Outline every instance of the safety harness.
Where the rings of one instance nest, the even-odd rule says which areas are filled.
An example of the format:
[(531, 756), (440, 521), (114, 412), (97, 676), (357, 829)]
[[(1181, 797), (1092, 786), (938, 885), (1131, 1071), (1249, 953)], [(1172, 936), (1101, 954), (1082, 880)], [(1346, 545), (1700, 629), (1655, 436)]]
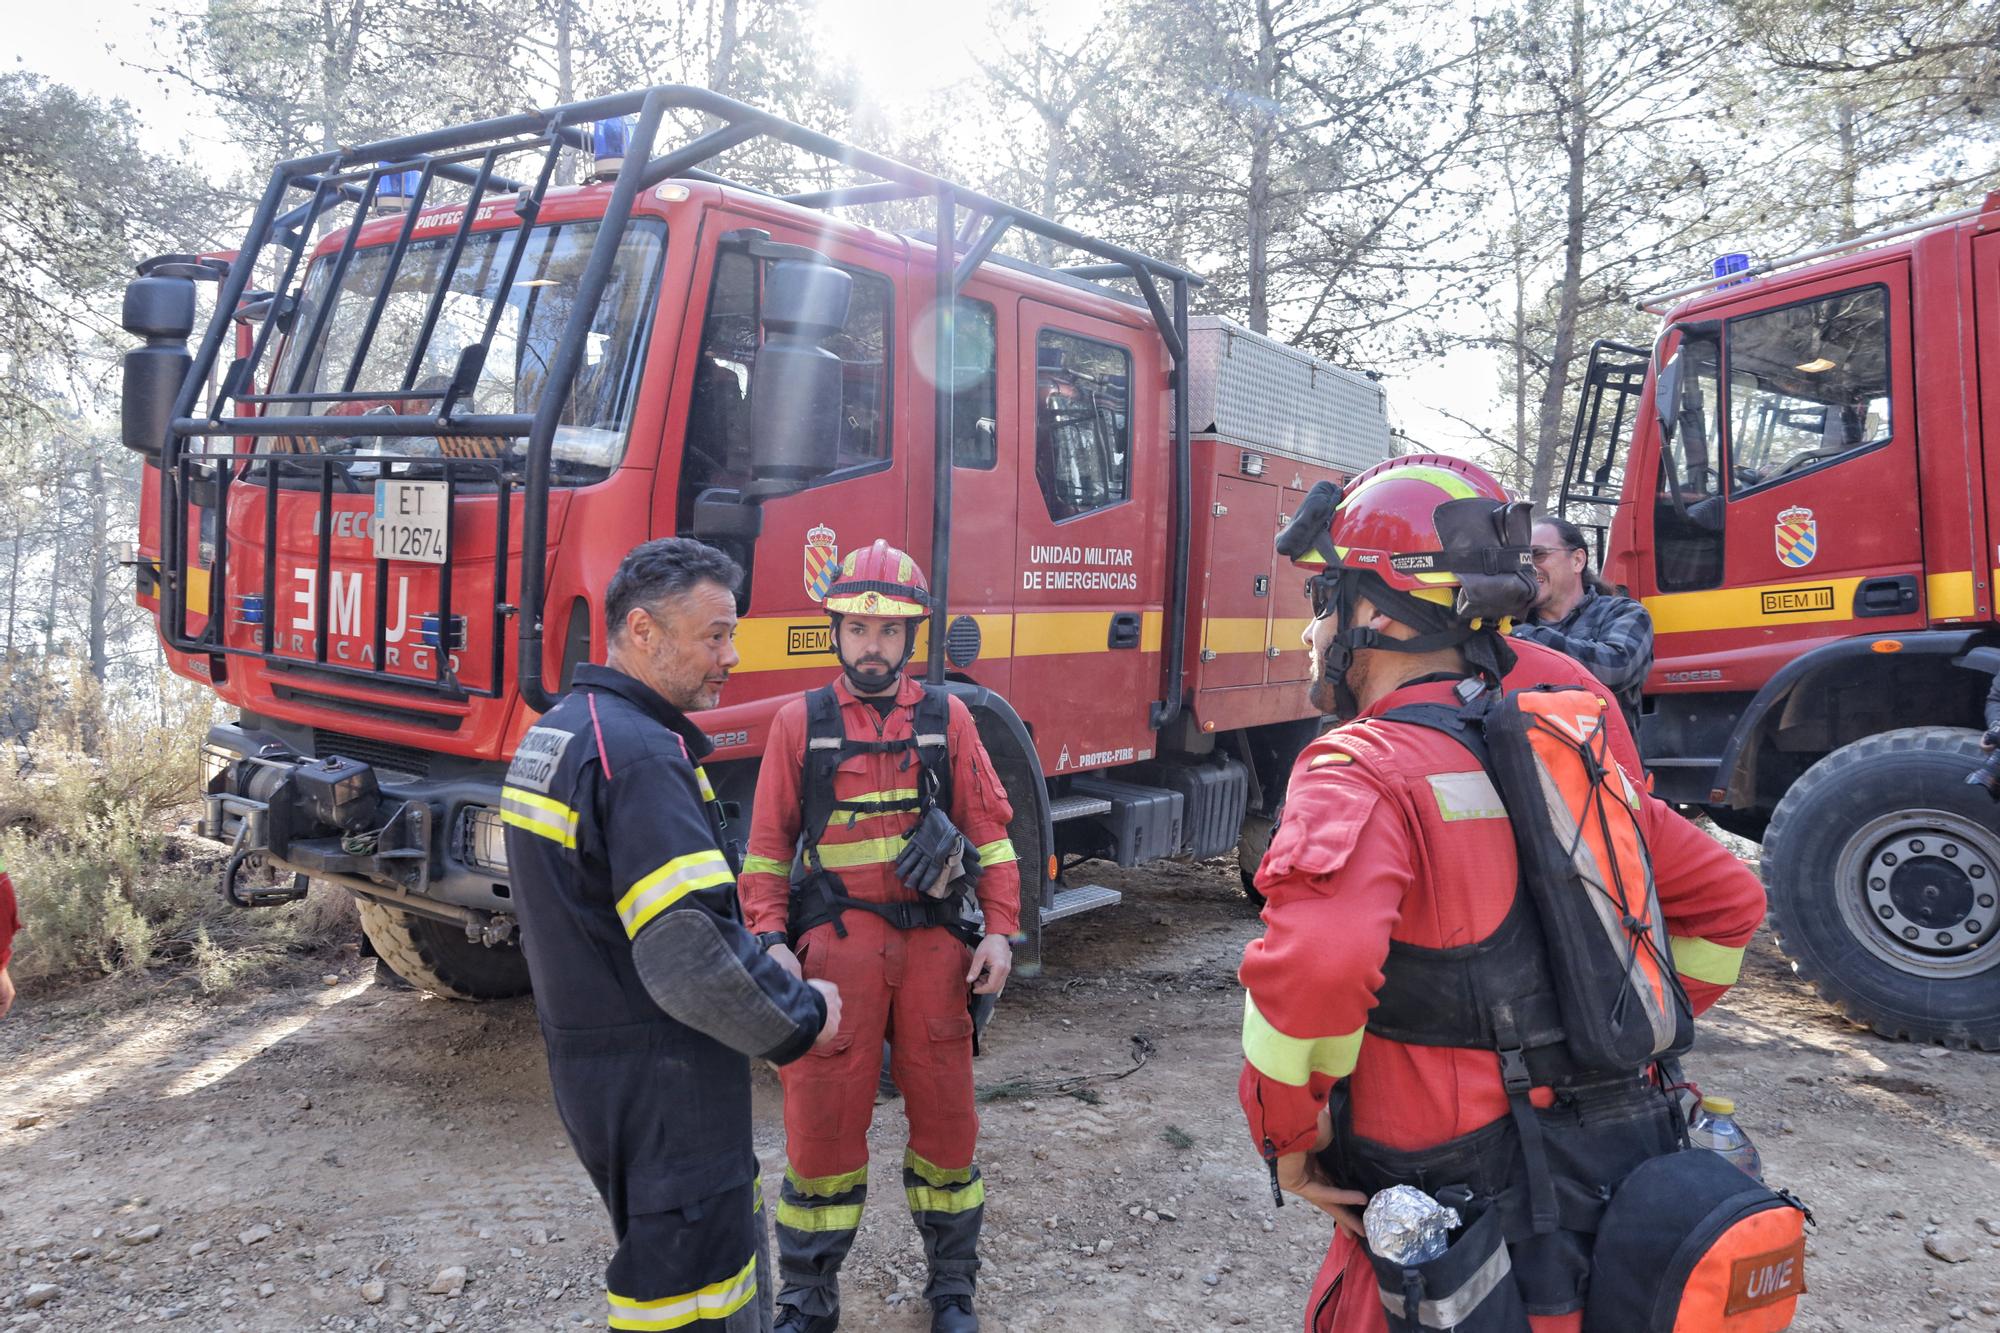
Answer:
[[(940, 899), (911, 893), (908, 899), (884, 903), (859, 900), (847, 894), (840, 877), (824, 865), (819, 849), (829, 822), (841, 812), (851, 819), (908, 811), (920, 819), (934, 806), (951, 806), (948, 694), (925, 683), (922, 697), (914, 704), (912, 735), (898, 739), (857, 740), (846, 735), (838, 696), (831, 685), (806, 693), (807, 735), (801, 778), (803, 821), (799, 848), (804, 872), (794, 876), (787, 929), (794, 942), (811, 929), (831, 921), (839, 938), (848, 935), (842, 917), (848, 909), (868, 910), (902, 931), (942, 925), (970, 944), (977, 940), (977, 929), (963, 917), (960, 894)], [(899, 769), (906, 772), (913, 762), (919, 767), (916, 796), (860, 802), (836, 800), (833, 786), (838, 768), (851, 757), (886, 753), (905, 755)]]

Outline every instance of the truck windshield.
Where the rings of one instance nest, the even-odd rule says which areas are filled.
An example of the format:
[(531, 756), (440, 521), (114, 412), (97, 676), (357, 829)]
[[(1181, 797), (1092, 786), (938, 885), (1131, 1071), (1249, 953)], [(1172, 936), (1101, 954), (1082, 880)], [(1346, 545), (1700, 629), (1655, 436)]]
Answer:
[[(471, 234), (450, 273), (442, 271), (451, 249), (450, 233), (413, 241), (395, 275), (377, 325), (363, 342), (392, 248), (385, 244), (355, 250), (342, 276), (325, 333), (300, 377), (289, 345), (272, 383), (296, 392), (380, 392), (375, 399), (304, 404), (313, 415), (429, 414), (439, 399), (400, 395), (447, 387), (465, 347), (480, 341), (500, 290), (517, 232), (502, 230)], [(557, 479), (575, 483), (601, 479), (620, 463), (628, 437), (666, 240), (662, 223), (634, 219), (621, 236), (616, 261), (588, 333), (583, 358), (552, 445)], [(460, 414), (534, 413), (597, 233), (597, 221), (541, 225), (530, 230), (478, 379)], [(325, 438), (320, 447), (329, 453), (400, 454), (416, 461), (444, 455), (524, 456), (526, 438), (451, 438), (371, 436), (359, 420), (354, 436)], [(336, 263), (330, 254), (314, 262), (293, 330), (312, 329)], [(423, 327), (435, 297), (438, 315), (426, 341)]]

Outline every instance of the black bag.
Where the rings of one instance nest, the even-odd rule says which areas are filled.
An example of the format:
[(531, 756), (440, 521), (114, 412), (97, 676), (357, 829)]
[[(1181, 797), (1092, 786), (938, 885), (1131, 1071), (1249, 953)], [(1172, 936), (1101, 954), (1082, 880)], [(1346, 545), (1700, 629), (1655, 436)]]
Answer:
[(1527, 1315), (1514, 1276), (1498, 1208), (1490, 1208), (1463, 1228), (1444, 1254), (1422, 1264), (1403, 1266), (1369, 1253), (1391, 1333), (1423, 1333), (1434, 1330), (1458, 1330), (1462, 1333), (1528, 1333)]
[(1771, 1190), (1710, 1150), (1692, 1148), (1649, 1160), (1633, 1170), (1616, 1187), (1596, 1238), (1583, 1323), (1584, 1333), (1773, 1333), (1789, 1327), (1804, 1289), (1805, 1207), (1790, 1195)]

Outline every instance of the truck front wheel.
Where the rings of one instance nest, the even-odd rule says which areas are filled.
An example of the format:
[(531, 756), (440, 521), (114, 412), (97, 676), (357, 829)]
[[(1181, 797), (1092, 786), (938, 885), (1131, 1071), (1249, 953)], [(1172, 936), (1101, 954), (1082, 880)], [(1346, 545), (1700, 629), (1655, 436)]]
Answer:
[(491, 947), (466, 938), (462, 928), (357, 895), (356, 902), (361, 924), (380, 959), (399, 976), (416, 987), (453, 1000), (497, 1000), (528, 994), (530, 987), (526, 958), (515, 942)]
[(1851, 743), (1820, 760), (1793, 785), (1772, 814), (1762, 861), (1773, 934), (1802, 977), (1851, 1018), (1891, 1037), (2000, 1050), (2000, 807), (1964, 779), (1981, 757), (1976, 731), (1923, 726), (1886, 732)]

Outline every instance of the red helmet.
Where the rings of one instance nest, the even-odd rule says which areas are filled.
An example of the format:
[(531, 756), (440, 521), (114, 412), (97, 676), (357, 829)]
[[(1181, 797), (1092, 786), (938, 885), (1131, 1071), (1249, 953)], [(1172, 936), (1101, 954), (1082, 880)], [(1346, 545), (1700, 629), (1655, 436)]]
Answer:
[(1358, 476), (1328, 509), (1331, 486), (1316, 487), (1294, 521), (1295, 528), (1310, 521), (1312, 530), (1296, 534), (1294, 564), (1315, 570), (1331, 566), (1373, 572), (1391, 587), (1410, 592), (1454, 587), (1461, 582), (1457, 571), (1432, 567), (1440, 562), (1423, 558), (1443, 553), (1445, 545), (1439, 529), (1438, 510), (1449, 501), (1476, 499), (1505, 504), (1510, 500), (1501, 484), (1477, 465), (1444, 455), (1418, 454), (1386, 460)]
[(915, 618), (928, 615), (931, 601), (925, 576), (912, 557), (879, 538), (867, 547), (848, 552), (823, 602), (830, 613), (866, 616)]
[(1362, 473), (1343, 491), (1324, 481), (1315, 486), (1278, 539), (1276, 548), (1299, 566), (1316, 571), (1328, 594), (1342, 574), (1370, 576), (1390, 593), (1373, 598), (1379, 608), (1410, 624), (1435, 620), (1436, 613), (1415, 605), (1418, 601), (1451, 610), (1462, 621), (1509, 617), (1524, 612), (1535, 591), (1529, 547), (1529, 507), (1508, 497), (1503, 487), (1479, 466), (1440, 454), (1418, 454), (1387, 460)]

